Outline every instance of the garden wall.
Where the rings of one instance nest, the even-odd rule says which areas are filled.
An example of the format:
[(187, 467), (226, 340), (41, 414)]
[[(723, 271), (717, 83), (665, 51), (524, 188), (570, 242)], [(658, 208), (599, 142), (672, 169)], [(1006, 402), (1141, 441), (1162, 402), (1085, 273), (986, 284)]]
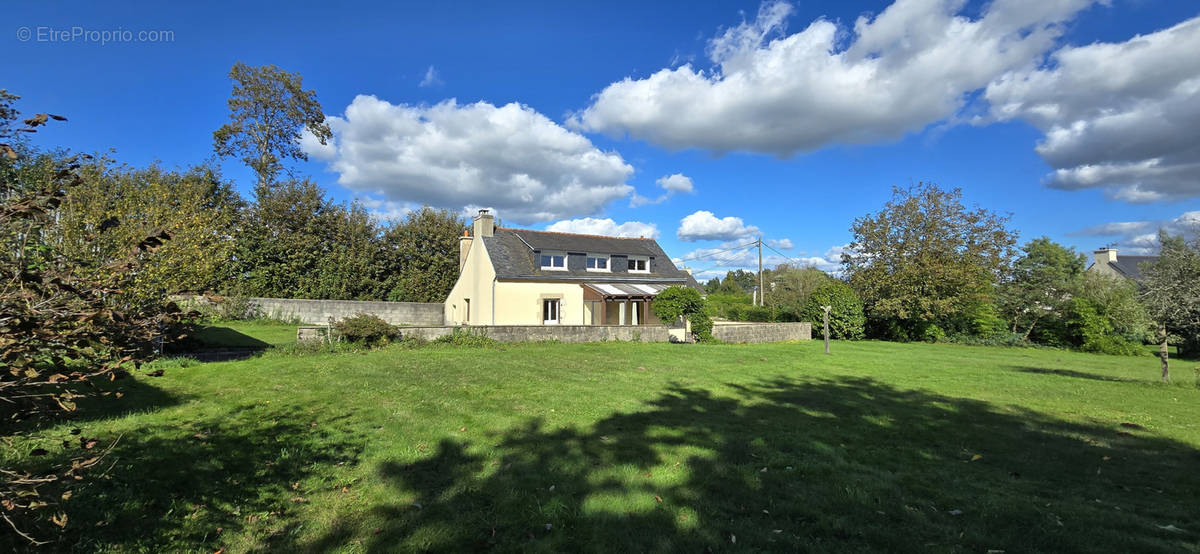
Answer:
[(394, 325), (441, 326), (444, 322), (444, 311), (442, 303), (419, 303), (364, 301), (249, 298), (251, 310), (263, 316), (287, 320), (297, 320), (303, 323), (318, 324), (327, 324), (330, 318), (335, 321), (361, 313), (373, 314)]
[(811, 323), (807, 322), (795, 322), (793, 323), (750, 323), (722, 324), (714, 325), (712, 332), (714, 337), (724, 342), (737, 343), (757, 343), (802, 340), (812, 340)]
[(479, 334), (500, 342), (554, 341), (573, 343), (612, 341), (669, 342), (668, 327), (659, 325), (635, 326), (551, 325), (533, 325), (527, 326), (425, 327), (405, 327), (400, 330), (403, 336), (418, 336), (431, 340), (452, 333), (456, 328)]

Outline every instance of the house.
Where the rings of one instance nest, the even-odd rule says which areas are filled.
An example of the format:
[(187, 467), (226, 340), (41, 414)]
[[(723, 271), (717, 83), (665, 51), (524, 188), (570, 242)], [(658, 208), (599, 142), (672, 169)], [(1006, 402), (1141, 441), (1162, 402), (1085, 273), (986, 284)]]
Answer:
[(689, 273), (676, 267), (654, 239), (622, 238), (497, 227), (489, 210), (480, 210), (469, 233), (460, 238), (460, 275), (445, 303), (445, 322), (452, 325), (644, 325), (661, 323), (649, 307), (658, 292), (674, 285), (700, 287)]
[(1140, 282), (1143, 276), (1140, 264), (1158, 261), (1159, 256), (1124, 256), (1118, 257), (1118, 249), (1105, 247), (1094, 251), (1094, 263), (1086, 269), (1100, 274), (1125, 278)]

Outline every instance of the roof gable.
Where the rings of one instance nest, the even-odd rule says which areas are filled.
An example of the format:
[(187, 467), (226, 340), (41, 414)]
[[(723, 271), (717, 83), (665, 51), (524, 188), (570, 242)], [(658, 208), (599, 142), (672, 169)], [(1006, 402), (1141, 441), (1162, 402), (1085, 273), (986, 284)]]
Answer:
[[(677, 268), (654, 239), (636, 238), (638, 239), (527, 230), (496, 227), (493, 236), (483, 238), (498, 279), (593, 281), (665, 282), (700, 287), (689, 273)], [(538, 253), (551, 251), (581, 254), (604, 254), (616, 257), (643, 256), (651, 259), (650, 273), (629, 273), (619, 269), (609, 272), (599, 272), (577, 269), (542, 271), (538, 262)]]
[(1141, 268), (1141, 264), (1146, 263), (1158, 262), (1159, 256), (1119, 256), (1115, 262), (1108, 262), (1109, 266), (1113, 268), (1126, 277), (1134, 280), (1139, 281), (1143, 278), (1143, 273)]

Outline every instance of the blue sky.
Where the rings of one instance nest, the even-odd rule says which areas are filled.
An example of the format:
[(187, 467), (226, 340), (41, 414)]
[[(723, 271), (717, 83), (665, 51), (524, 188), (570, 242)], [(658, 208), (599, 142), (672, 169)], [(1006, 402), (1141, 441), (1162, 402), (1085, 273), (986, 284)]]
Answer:
[[(19, 109), (65, 114), (71, 121), (35, 136), (37, 144), (87, 151), (114, 149), (116, 158), (134, 164), (189, 165), (212, 157), (211, 133), (227, 119), (228, 70), (235, 61), (277, 65), (303, 75), (306, 88), (314, 88), (337, 134), (329, 147), (308, 146), (312, 160), (294, 166), (299, 175), (310, 175), (339, 200), (359, 199), (381, 214), (399, 214), (425, 202), (458, 211), (491, 206), (508, 225), (602, 233), (655, 234), (671, 256), (687, 259), (748, 242), (760, 233), (788, 258), (769, 251), (768, 265), (793, 259), (831, 269), (853, 219), (881, 208), (893, 186), (925, 181), (963, 189), (966, 202), (1007, 214), (1024, 241), (1044, 234), (1086, 252), (1106, 244), (1141, 252), (1158, 226), (1180, 230), (1200, 215), (1200, 4), (1165, 0), (999, 0), (992, 2), (901, 0), (896, 2), (556, 3), (404, 4), (388, 2), (336, 5), (323, 2), (209, 3), (16, 2), (7, 7), (2, 39), (6, 55), (3, 87), (23, 97)], [(709, 256), (686, 263), (696, 269), (720, 272), (749, 264), (748, 253)], [(252, 176), (234, 160), (222, 160), (223, 173), (247, 196)], [(99, 42), (103, 32), (128, 32), (129, 41)], [(136, 40), (143, 31), (169, 31), (168, 39)], [(84, 35), (49, 40), (53, 32)]]

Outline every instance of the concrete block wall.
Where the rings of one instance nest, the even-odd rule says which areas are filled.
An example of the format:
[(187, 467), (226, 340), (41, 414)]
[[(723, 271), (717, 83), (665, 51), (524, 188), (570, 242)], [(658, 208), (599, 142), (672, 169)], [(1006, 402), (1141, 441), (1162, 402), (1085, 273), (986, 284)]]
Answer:
[(298, 321), (311, 324), (327, 324), (330, 318), (336, 321), (362, 313), (375, 314), (392, 325), (439, 326), (444, 324), (444, 308), (442, 303), (416, 303), (364, 301), (249, 298), (252, 310), (263, 316)]
[(794, 323), (755, 323), (715, 325), (712, 332), (715, 338), (725, 342), (734, 343), (757, 343), (802, 340), (812, 340), (811, 323), (807, 322), (796, 322)]

